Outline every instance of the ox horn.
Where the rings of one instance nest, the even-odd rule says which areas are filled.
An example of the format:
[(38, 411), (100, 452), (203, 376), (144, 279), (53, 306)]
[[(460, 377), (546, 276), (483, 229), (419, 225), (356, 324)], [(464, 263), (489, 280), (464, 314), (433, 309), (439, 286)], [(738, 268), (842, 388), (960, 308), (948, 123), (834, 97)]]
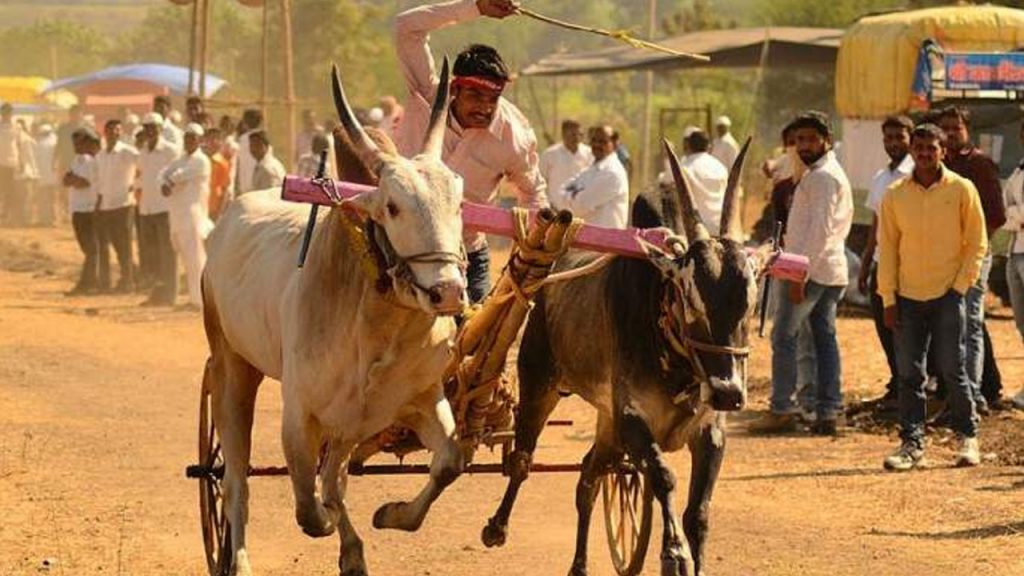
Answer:
[(733, 226), (739, 223), (737, 195), (736, 193), (742, 173), (743, 166), (752, 138), (748, 136), (730, 170), (728, 182), (723, 201), (723, 206), (719, 230), (719, 236), (738, 240), (739, 236), (738, 231), (733, 229)]
[(422, 154), (440, 161), (442, 155), (444, 139), (446, 131), (450, 89), (449, 82), (449, 59), (445, 55), (439, 81), (432, 107), (431, 114)]
[(336, 64), (332, 64), (332, 90), (334, 102), (340, 121), (360, 158), (370, 167), (371, 171), (375, 173), (380, 159), (381, 151), (368, 135), (355, 116), (347, 100), (340, 78), (340, 74)]
[(675, 182), (677, 195), (679, 202), (685, 234), (689, 243), (693, 244), (697, 241), (710, 238), (710, 235), (699, 213), (695, 207), (691, 193), (681, 169), (678, 158), (674, 152), (672, 146), (667, 139), (663, 139), (663, 143), (669, 162), (671, 171)]

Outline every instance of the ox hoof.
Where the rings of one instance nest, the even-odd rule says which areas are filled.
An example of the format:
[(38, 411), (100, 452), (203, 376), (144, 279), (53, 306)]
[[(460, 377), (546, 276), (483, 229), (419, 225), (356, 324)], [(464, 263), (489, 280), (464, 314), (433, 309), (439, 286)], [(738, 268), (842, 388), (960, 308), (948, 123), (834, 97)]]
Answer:
[(332, 535), (336, 529), (338, 515), (322, 505), (318, 502), (315, 507), (305, 508), (300, 508), (296, 510), (296, 518), (297, 522), (305, 534), (314, 538), (320, 538)]
[(410, 511), (411, 507), (408, 503), (400, 502), (395, 502), (382, 505), (375, 513), (373, 517), (373, 527), (379, 529), (393, 529), (411, 532), (418, 530), (422, 522), (422, 518), (410, 517)]
[(695, 571), (693, 562), (680, 553), (676, 552), (668, 552), (662, 554), (661, 561), (661, 576), (695, 576)]
[(340, 576), (368, 576), (367, 571), (363, 568), (350, 568), (341, 572), (340, 571)]
[(252, 571), (246, 550), (238, 550), (235, 554), (229, 574), (232, 576), (252, 576)]
[(481, 540), (484, 545), (489, 548), (502, 546), (505, 544), (507, 535), (507, 526), (500, 525), (492, 518), (482, 530), (481, 535)]

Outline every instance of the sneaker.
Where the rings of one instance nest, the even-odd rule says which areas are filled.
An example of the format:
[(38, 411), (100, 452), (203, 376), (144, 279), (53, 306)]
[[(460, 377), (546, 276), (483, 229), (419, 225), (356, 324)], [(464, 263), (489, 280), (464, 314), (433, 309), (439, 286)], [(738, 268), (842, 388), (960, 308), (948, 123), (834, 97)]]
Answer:
[(960, 441), (960, 446), (955, 457), (955, 467), (971, 467), (978, 466), (981, 460), (979, 444), (976, 437), (959, 437)]
[(1009, 400), (1013, 406), (1020, 410), (1024, 410), (1024, 388)]
[(795, 432), (798, 424), (798, 417), (794, 414), (778, 414), (769, 412), (750, 424), (749, 428), (749, 432), (753, 434), (775, 434), (791, 432)]
[(924, 461), (924, 451), (914, 443), (908, 442), (904, 442), (897, 451), (884, 459), (883, 465), (886, 470), (893, 471), (907, 471), (922, 465)]

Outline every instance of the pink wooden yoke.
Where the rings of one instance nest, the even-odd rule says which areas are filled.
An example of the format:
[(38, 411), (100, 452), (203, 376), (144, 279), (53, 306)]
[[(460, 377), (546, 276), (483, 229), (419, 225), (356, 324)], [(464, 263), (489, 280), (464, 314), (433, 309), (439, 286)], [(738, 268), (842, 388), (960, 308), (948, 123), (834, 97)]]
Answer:
[[(664, 249), (667, 232), (662, 229), (612, 229), (586, 224), (578, 232), (572, 246), (581, 249), (642, 259), (647, 256), (640, 243), (640, 239)], [(469, 202), (463, 202), (463, 222), (466, 229), (509, 238), (515, 237), (512, 212), (501, 208)], [(333, 205), (332, 200), (320, 185), (309, 178), (287, 175), (282, 186), (282, 198), (289, 201), (322, 205)], [(805, 276), (808, 266), (806, 257), (783, 253), (775, 259), (769, 274), (784, 279), (801, 281)], [(335, 180), (336, 191), (341, 198), (351, 198), (361, 193), (374, 190), (371, 186)]]

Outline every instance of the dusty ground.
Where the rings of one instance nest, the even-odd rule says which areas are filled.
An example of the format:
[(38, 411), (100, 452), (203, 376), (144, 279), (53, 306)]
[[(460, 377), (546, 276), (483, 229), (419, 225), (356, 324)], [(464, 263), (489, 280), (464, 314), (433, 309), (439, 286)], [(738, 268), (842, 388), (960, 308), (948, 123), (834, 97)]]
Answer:
[[(197, 313), (136, 308), (137, 297), (64, 298), (78, 255), (68, 231), (0, 230), (0, 575), (37, 574), (46, 560), (53, 574), (197, 575), (206, 573), (199, 532), (196, 484), (182, 476), (184, 466), (194, 462), (199, 378), (206, 352)], [(1000, 465), (996, 459), (973, 471), (948, 468), (949, 448), (933, 446), (934, 469), (903, 475), (883, 474), (880, 459), (896, 444), (891, 436), (851, 431), (837, 440), (798, 436), (770, 439), (747, 437), (742, 422), (754, 416), (753, 411), (733, 418), (729, 450), (713, 508), (709, 575), (1024, 575), (1024, 468)], [(477, 576), (565, 574), (571, 558), (574, 532), (573, 474), (534, 476), (524, 489), (507, 546), (491, 551), (479, 544), (479, 529), (495, 507), (505, 484), (501, 477), (464, 477), (440, 500), (421, 531), (413, 535), (374, 531), (369, 516), (381, 502), (414, 494), (423, 478), (355, 478), (348, 497), (374, 574)], [(283, 479), (257, 479), (252, 482), (251, 551), (259, 575), (336, 574), (337, 540), (307, 540), (293, 524), (289, 483)], [(839, 324), (847, 399), (876, 396), (882, 385), (883, 362), (867, 319), (843, 318)], [(577, 461), (586, 450), (592, 411), (577, 401), (566, 401), (555, 416), (576, 420), (574, 429), (551, 428), (544, 437), (539, 460)], [(258, 411), (255, 463), (276, 464), (283, 462), (277, 435), (278, 385), (268, 381), (262, 390)], [(1024, 378), (1024, 354), (1009, 322), (997, 319), (990, 324), (1006, 381), (1013, 391)], [(766, 342), (758, 341), (751, 371), (756, 384), (752, 410), (764, 409), (768, 362)], [(594, 575), (612, 575), (599, 518), (591, 533)], [(1024, 415), (1001, 415), (1002, 446), (1024, 444)], [(683, 482), (687, 475), (685, 453), (671, 457)], [(644, 574), (656, 574), (654, 561)]]

